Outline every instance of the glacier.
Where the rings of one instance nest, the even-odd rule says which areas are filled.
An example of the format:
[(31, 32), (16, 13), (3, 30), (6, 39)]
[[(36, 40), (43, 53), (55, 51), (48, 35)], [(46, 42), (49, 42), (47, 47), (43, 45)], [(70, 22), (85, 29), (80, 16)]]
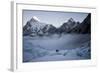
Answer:
[(62, 34), (59, 38), (59, 35), (57, 34), (56, 34), (49, 36), (45, 36), (41, 37), (39, 36), (34, 37), (26, 36), (23, 37), (23, 62), (34, 62), (49, 61), (55, 61), (70, 60), (82, 60), (91, 59), (91, 49), (90, 45), (91, 47), (90, 43), (91, 45), (90, 41), (91, 39), (90, 34)]

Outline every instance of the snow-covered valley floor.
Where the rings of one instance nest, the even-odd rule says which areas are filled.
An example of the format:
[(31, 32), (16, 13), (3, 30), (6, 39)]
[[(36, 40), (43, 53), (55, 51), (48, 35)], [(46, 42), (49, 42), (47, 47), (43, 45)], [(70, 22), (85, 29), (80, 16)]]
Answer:
[(91, 52), (90, 41), (91, 39), (90, 34), (68, 34), (60, 36), (55, 34), (56, 35), (49, 36), (45, 36), (41, 37), (37, 36), (37, 37), (24, 36), (23, 39), (23, 62), (33, 62), (48, 61), (54, 61), (69, 60), (75, 60), (90, 59), (91, 57)]

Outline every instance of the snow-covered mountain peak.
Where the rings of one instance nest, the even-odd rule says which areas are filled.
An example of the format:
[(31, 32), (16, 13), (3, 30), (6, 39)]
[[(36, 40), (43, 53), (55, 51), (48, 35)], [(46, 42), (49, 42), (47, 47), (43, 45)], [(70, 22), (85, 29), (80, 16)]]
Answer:
[(75, 22), (73, 18), (71, 18), (67, 21), (70, 22)]
[(36, 21), (40, 22), (41, 21), (37, 18), (39, 17), (33, 16), (31, 19), (31, 21)]

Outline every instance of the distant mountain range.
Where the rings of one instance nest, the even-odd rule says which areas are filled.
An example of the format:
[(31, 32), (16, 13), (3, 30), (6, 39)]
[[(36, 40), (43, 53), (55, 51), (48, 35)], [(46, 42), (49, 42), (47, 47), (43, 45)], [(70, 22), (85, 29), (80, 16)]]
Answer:
[(25, 26), (23, 28), (23, 35), (26, 36), (30, 35), (31, 36), (38, 36), (36, 35), (41, 36), (55, 34), (61, 34), (65, 33), (63, 34), (70, 33), (84, 34), (89, 33), (90, 35), (91, 31), (91, 14), (87, 14), (89, 15), (84, 19), (82, 23), (74, 21), (74, 20), (75, 19), (71, 18), (66, 22), (62, 24), (59, 28), (57, 28), (51, 24), (48, 24), (40, 22), (38, 18), (37, 17), (33, 17), (28, 21), (27, 22)]

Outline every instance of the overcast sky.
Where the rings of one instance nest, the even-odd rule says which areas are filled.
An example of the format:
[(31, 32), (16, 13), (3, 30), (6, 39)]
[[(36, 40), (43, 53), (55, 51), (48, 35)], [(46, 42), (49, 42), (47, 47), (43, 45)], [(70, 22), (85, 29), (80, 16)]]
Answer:
[(72, 18), (76, 21), (82, 22), (86, 17), (88, 14), (89, 13), (85, 13), (73, 12), (62, 12), (48, 11), (42, 11), (28, 10), (23, 10), (23, 25), (25, 25), (27, 21), (31, 19), (33, 16), (37, 17), (40, 21), (41, 22), (54, 25), (54, 26), (59, 27), (63, 24), (63, 23), (68, 21), (68, 19)]

